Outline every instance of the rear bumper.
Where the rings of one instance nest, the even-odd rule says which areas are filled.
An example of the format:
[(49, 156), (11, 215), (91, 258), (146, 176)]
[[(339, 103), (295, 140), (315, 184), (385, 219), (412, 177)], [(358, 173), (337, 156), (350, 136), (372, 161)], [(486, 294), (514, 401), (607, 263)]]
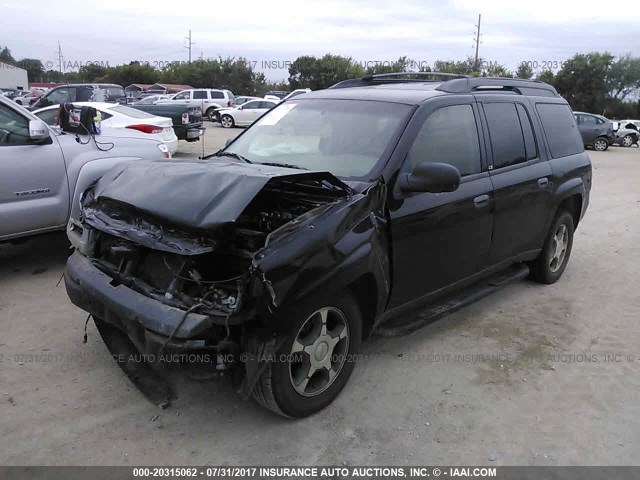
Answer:
[(69, 297), (74, 304), (85, 311), (125, 332), (137, 348), (141, 351), (153, 351), (154, 347), (165, 342), (180, 323), (182, 323), (174, 335), (174, 339), (169, 346), (174, 349), (191, 350), (205, 349), (205, 340), (199, 339), (214, 323), (211, 316), (190, 313), (184, 319), (185, 311), (167, 305), (139, 293), (122, 284), (118, 285), (107, 275), (94, 266), (90, 259), (76, 251), (68, 260), (65, 273), (65, 285)]
[(186, 134), (186, 138), (187, 140), (192, 139), (197, 139), (204, 134), (204, 129), (198, 127), (196, 128), (187, 129)]

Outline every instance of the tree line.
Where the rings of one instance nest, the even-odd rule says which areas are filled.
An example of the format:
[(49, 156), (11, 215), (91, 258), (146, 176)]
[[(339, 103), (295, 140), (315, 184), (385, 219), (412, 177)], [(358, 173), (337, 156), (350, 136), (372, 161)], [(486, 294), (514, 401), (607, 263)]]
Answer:
[(488, 77), (506, 77), (541, 80), (553, 85), (575, 110), (602, 114), (611, 118), (640, 117), (640, 59), (629, 54), (617, 57), (608, 52), (580, 54), (560, 63), (562, 67), (555, 72), (550, 70), (535, 72), (530, 62), (522, 62), (514, 72), (499, 63), (470, 57), (463, 60), (437, 60), (431, 65), (402, 56), (396, 62), (360, 62), (350, 57), (328, 54), (320, 57), (304, 55), (291, 62), (287, 62), (289, 75), (287, 81), (277, 82), (268, 81), (263, 73), (255, 71), (252, 64), (243, 58), (230, 57), (169, 63), (158, 69), (146, 62), (134, 61), (124, 65), (114, 66), (91, 64), (81, 66), (78, 71), (61, 73), (55, 70), (46, 70), (40, 60), (28, 58), (15, 60), (7, 46), (0, 48), (0, 61), (27, 69), (30, 82), (95, 82), (114, 83), (125, 86), (135, 83), (147, 84), (160, 83), (183, 84), (198, 87), (228, 88), (237, 95), (263, 95), (270, 90), (288, 90), (298, 88), (324, 89), (340, 81), (368, 74), (414, 71), (452, 73)]

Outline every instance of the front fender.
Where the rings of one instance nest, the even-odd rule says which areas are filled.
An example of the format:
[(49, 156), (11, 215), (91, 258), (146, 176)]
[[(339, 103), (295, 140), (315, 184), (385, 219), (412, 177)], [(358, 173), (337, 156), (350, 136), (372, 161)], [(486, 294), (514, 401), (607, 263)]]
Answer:
[[(360, 303), (375, 300), (375, 306), (370, 309), (376, 319), (382, 314), (390, 289), (390, 274), (388, 232), (388, 225), (384, 216), (385, 186), (379, 183), (360, 194), (356, 194), (328, 209), (318, 216), (305, 222), (295, 231), (265, 248), (260, 254), (262, 258), (254, 263), (268, 295), (264, 296), (270, 312), (285, 311), (291, 306), (298, 304), (319, 291), (342, 291), (365, 276), (372, 277), (376, 292), (370, 292), (371, 297), (358, 299)], [(263, 320), (278, 331), (288, 331), (296, 320), (285, 315), (266, 315)]]

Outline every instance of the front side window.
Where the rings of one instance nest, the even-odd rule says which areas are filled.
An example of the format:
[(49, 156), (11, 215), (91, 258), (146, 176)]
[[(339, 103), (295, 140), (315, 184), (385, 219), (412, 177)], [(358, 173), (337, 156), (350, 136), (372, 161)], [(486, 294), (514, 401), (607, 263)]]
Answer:
[(438, 162), (450, 164), (458, 168), (462, 176), (474, 174), (481, 172), (481, 161), (478, 132), (472, 105), (452, 105), (438, 109), (427, 118), (408, 153), (408, 161), (411, 170), (417, 165), (426, 162)]
[(493, 155), (493, 164), (494, 168), (499, 168), (523, 162), (527, 159), (523, 132), (515, 103), (485, 103), (484, 109), (488, 125)]
[(7, 146), (26, 145), (29, 141), (29, 123), (26, 118), (4, 105), (0, 104), (0, 147)]
[(240, 154), (255, 163), (271, 163), (286, 164), (301, 169), (328, 171), (337, 176), (362, 178), (368, 176), (381, 160), (406, 123), (412, 109), (410, 105), (378, 101), (311, 99), (277, 105), (239, 137), (224, 151)]
[(173, 99), (176, 100), (188, 100), (189, 98), (189, 94), (190, 92), (186, 91), (188, 92), (183, 92), (176, 95)]

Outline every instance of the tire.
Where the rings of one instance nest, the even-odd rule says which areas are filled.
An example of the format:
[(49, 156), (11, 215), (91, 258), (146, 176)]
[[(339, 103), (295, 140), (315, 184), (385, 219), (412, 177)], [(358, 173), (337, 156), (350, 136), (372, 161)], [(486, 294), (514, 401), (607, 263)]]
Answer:
[(620, 141), (620, 145), (624, 147), (631, 147), (635, 142), (633, 137), (631, 136), (633, 135), (627, 134), (629, 135), (625, 135)]
[(608, 149), (609, 145), (608, 141), (605, 138), (599, 137), (594, 142), (593, 146), (595, 151), (605, 151)]
[(235, 123), (233, 117), (227, 114), (221, 116), (220, 121), (222, 127), (227, 128), (231, 128), (235, 126)]
[(206, 110), (205, 115), (209, 120), (209, 121), (213, 122), (215, 119), (215, 110), (214, 108), (210, 108)]
[[(572, 215), (566, 211), (560, 211), (556, 216), (546, 237), (542, 250), (537, 258), (529, 265), (530, 269), (530, 278), (540, 283), (547, 284), (555, 283), (562, 275), (565, 269), (569, 259), (572, 247), (574, 235), (574, 223)], [(564, 252), (558, 242), (559, 238), (564, 244)]]
[[(319, 295), (292, 308), (283, 317), (296, 319), (291, 332), (286, 336), (280, 348), (273, 357), (274, 361), (268, 363), (253, 389), (251, 396), (261, 405), (282, 416), (293, 418), (303, 418), (322, 410), (338, 396), (347, 382), (355, 366), (354, 357), (360, 349), (362, 329), (362, 321), (360, 311), (351, 295), (342, 293), (335, 295)], [(263, 356), (278, 339), (274, 338), (252, 347), (252, 352)], [(320, 363), (326, 365), (309, 374)], [(328, 331), (317, 328), (324, 323)], [(305, 344), (311, 353), (300, 349)], [(330, 375), (327, 365), (329, 365), (335, 376)], [(329, 337), (322, 337), (323, 330)], [(324, 338), (330, 338), (329, 343), (325, 342)]]

